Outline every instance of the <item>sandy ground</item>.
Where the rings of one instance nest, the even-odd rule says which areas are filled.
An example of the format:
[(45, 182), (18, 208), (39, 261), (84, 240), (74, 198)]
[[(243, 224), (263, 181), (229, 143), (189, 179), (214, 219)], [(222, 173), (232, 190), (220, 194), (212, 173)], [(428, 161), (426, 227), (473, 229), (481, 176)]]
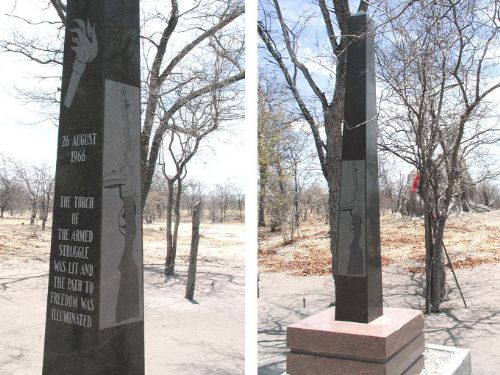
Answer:
[[(157, 224), (145, 225), (144, 268), (145, 292), (145, 327), (146, 373), (151, 375), (164, 374), (244, 374), (244, 224), (202, 224), (195, 298), (194, 304), (184, 298), (190, 237), (190, 223), (182, 223), (180, 229), (180, 240), (176, 276), (166, 282), (162, 273), (164, 257), (164, 226)], [(0, 218), (0, 375), (27, 375), (40, 374), (42, 365), (50, 235), (50, 229), (43, 233), (20, 223), (27, 220)]]
[[(448, 272), (447, 281), (450, 288), (449, 300), (442, 304), (442, 313), (425, 317), (425, 326), (426, 341), (430, 343), (455, 346), (470, 349), (472, 354), (472, 366), (474, 375), (500, 375), (500, 278), (500, 265), (498, 261), (500, 253), (500, 211), (479, 215), (464, 215), (452, 218), (446, 242), (452, 261), (457, 267), (457, 275), (468, 305), (466, 309), (450, 272)], [(302, 237), (293, 245), (281, 246), (279, 236), (268, 233), (260, 233), (259, 249), (260, 281), (258, 344), (259, 352), (258, 357), (259, 375), (280, 375), (284, 373), (286, 363), (286, 326), (328, 308), (335, 294), (333, 280), (329, 274), (331, 261), (328, 250), (328, 240), (324, 226), (321, 222), (319, 226), (305, 226), (302, 230)], [(424, 280), (422, 273), (410, 271), (417, 270), (423, 265), (422, 249), (419, 244), (423, 239), (423, 228), (420, 221), (393, 217), (384, 217), (381, 228), (382, 252), (387, 264), (383, 269), (384, 306), (410, 308), (423, 310), (425, 305), (422, 295)]]
[[(270, 233), (267, 228), (260, 228), (259, 233), (259, 266), (264, 270), (279, 272), (288, 272), (298, 276), (331, 275), (331, 256), (329, 248), (329, 237), (327, 225), (323, 221), (313, 220), (306, 223), (302, 223), (296, 241), (291, 244), (283, 245), (282, 237), (279, 232)], [(451, 257), (455, 268), (473, 267), (482, 264), (493, 264), (500, 263), (500, 210), (482, 214), (464, 214), (450, 216), (446, 228), (444, 243)], [(381, 247), (383, 264), (398, 263), (405, 271), (418, 271), (424, 264), (425, 257), (423, 220), (419, 218), (410, 218), (387, 214), (381, 217)]]
[[(435, 344), (455, 346), (471, 350), (473, 375), (495, 375), (500, 373), (500, 265), (483, 265), (473, 269), (461, 269), (456, 272), (469, 307), (465, 309), (456, 286), (450, 283), (451, 291), (449, 301), (443, 303), (443, 313), (425, 317), (425, 328), (426, 342)], [(259, 326), (258, 334), (259, 346), (258, 362), (259, 366), (259, 375), (281, 375), (285, 372), (286, 329), (287, 325), (326, 309), (331, 302), (334, 294), (333, 280), (327, 276), (313, 276), (299, 277), (283, 273), (260, 273)], [(425, 302), (421, 294), (424, 280), (420, 274), (403, 274), (393, 266), (384, 267), (384, 306), (423, 309)]]

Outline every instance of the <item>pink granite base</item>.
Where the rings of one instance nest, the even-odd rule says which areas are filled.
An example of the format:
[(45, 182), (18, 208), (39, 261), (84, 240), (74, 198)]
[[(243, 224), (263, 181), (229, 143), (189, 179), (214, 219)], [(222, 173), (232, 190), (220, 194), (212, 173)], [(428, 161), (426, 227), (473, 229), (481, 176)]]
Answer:
[(416, 373), (423, 368), (424, 337), (423, 332), (424, 324), (423, 317), (420, 311), (407, 309), (385, 308), (383, 316), (367, 324), (338, 321), (334, 321), (335, 309), (331, 308), (287, 327), (287, 344), (290, 349), (287, 360), (287, 373), (291, 375), (372, 374), (392, 374), (396, 375)]

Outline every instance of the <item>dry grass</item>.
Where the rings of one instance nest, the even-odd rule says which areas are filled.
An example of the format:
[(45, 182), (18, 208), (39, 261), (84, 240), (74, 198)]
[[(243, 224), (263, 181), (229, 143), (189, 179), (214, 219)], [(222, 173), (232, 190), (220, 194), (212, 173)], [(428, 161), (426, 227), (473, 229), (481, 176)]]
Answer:
[[(0, 257), (14, 256), (24, 258), (25, 261), (35, 260), (47, 262), (49, 258), (52, 228), (48, 226), (46, 230), (41, 232), (41, 226), (30, 226), (28, 218), (7, 217), (0, 219)], [(242, 249), (244, 236), (244, 223), (214, 224), (203, 222), (200, 227), (201, 240), (200, 245), (200, 260), (221, 257), (243, 257)], [(165, 224), (158, 221), (152, 224), (144, 224), (143, 230), (144, 236), (144, 263), (148, 265), (163, 264), (166, 252), (165, 233)], [(182, 222), (179, 229), (178, 246), (179, 262), (187, 261), (191, 238), (191, 222)]]
[[(206, 222), (202, 222), (200, 226), (200, 239), (199, 260), (211, 263), (214, 258), (243, 257), (242, 249), (244, 242), (244, 224), (240, 223), (221, 223), (214, 224)], [(163, 264), (165, 260), (166, 250), (166, 236), (164, 223), (156, 222), (155, 224), (144, 224), (144, 263), (150, 265), (157, 264)], [(179, 229), (177, 256), (178, 262), (187, 263), (191, 239), (191, 222), (181, 222)]]
[[(293, 244), (283, 245), (280, 233), (271, 233), (263, 227), (259, 231), (259, 266), (263, 269), (273, 272), (287, 272), (297, 275), (323, 275), (331, 273), (331, 257), (329, 246), (328, 228), (324, 222), (316, 221), (302, 223), (300, 236)], [(473, 214), (465, 214), (450, 217), (447, 227), (444, 242), (455, 268), (470, 268), (481, 264), (500, 263), (500, 210), (491, 213)], [(423, 220), (406, 218), (394, 215), (384, 215), (381, 219), (381, 239), (382, 261), (383, 266), (394, 263), (411, 272), (423, 272), (425, 257)]]
[(0, 220), (0, 255), (3, 256), (15, 255), (27, 259), (41, 260), (49, 254), (50, 242), (50, 229), (42, 232), (39, 226), (30, 226), (28, 218), (4, 218)]

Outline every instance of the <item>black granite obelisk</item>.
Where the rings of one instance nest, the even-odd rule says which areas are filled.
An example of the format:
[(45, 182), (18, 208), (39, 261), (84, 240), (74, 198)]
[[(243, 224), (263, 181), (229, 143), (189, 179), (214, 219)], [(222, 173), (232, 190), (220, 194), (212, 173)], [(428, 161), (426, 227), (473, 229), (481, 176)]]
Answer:
[(382, 284), (380, 246), (378, 180), (377, 139), (377, 122), (375, 78), (374, 38), (368, 17), (363, 11), (350, 16), (348, 23), (350, 41), (347, 48), (347, 60), (345, 102), (342, 148), (342, 164), (338, 254), (336, 261), (336, 305), (335, 320), (367, 323), (382, 315)]
[(139, 41), (139, 0), (68, 0), (63, 71), (51, 248), (43, 368), (43, 375), (144, 375), (144, 345), (140, 152), (140, 64)]

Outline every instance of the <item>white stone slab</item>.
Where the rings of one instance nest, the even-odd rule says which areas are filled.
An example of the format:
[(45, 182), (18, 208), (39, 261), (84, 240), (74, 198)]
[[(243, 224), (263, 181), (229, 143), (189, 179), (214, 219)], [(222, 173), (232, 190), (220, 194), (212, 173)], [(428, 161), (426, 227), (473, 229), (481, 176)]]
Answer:
[(426, 344), (424, 353), (425, 359), (425, 367), (420, 375), (471, 375), (472, 371), (470, 350), (448, 346), (437, 345), (433, 344)]
[[(424, 353), (425, 361), (425, 368), (419, 375), (471, 375), (472, 373), (470, 350), (448, 346), (437, 345), (433, 344), (426, 344)], [(288, 375), (285, 371), (282, 375)]]

